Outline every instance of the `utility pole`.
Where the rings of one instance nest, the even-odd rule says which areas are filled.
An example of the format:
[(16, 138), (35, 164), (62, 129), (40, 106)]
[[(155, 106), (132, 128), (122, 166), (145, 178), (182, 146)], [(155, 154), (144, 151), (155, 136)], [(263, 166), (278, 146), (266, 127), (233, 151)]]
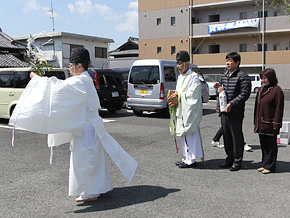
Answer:
[[(53, 32), (55, 32), (54, 21), (54, 11), (53, 7), (52, 0), (51, 1), (51, 7), (50, 11), (51, 13), (51, 17), (49, 17), (53, 20), (52, 21)], [(56, 59), (55, 46), (54, 40), (52, 35), (53, 50), (53, 61), (57, 60)]]
[(53, 20), (52, 21), (53, 32), (55, 32), (54, 21), (54, 12), (53, 14), (54, 10), (53, 7), (52, 0), (51, 1), (51, 9), (49, 10), (51, 13), (51, 17), (49, 17)]
[(264, 0), (263, 0), (263, 4), (262, 13), (263, 13), (262, 20), (263, 25), (262, 30), (262, 70), (266, 69), (265, 68), (265, 4)]

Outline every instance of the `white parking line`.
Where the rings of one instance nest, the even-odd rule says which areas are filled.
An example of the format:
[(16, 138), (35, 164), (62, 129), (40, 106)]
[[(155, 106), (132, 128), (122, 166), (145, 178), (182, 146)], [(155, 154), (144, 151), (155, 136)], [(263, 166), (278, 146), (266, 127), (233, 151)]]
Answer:
[[(0, 128), (13, 129), (13, 126), (5, 125), (1, 125), (0, 123)], [(105, 123), (113, 122), (116, 120), (103, 119), (104, 124)], [(17, 127), (14, 129), (23, 130), (24, 130), (24, 129)]]

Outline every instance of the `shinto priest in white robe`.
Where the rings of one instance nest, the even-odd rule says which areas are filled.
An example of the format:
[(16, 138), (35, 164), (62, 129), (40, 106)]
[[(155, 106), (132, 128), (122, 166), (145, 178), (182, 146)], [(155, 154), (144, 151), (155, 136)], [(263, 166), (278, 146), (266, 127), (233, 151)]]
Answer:
[(179, 103), (175, 106), (170, 108), (171, 112), (170, 113), (171, 117), (170, 124), (170, 131), (172, 135), (181, 136), (181, 142), (182, 146), (183, 154), (186, 158), (182, 161), (188, 165), (189, 165), (194, 163), (196, 159), (200, 158), (203, 159), (203, 151), (201, 138), (200, 134), (199, 125), (201, 121), (202, 115), (201, 84), (197, 73), (193, 72), (189, 69), (186, 73), (179, 75), (177, 82), (176, 89), (178, 92), (178, 99)]
[(59, 80), (55, 77), (48, 78), (44, 77), (34, 76), (25, 89), (14, 110), (9, 122), (10, 125), (17, 126), (35, 133), (48, 134), (48, 146), (51, 147), (70, 142), (71, 152), (69, 178), (69, 196), (74, 196), (100, 194), (113, 190), (107, 154), (109, 155), (125, 177), (129, 185), (138, 164), (106, 131), (98, 111), (100, 108), (99, 98), (91, 78), (86, 71), (80, 75), (71, 77), (65, 80)]

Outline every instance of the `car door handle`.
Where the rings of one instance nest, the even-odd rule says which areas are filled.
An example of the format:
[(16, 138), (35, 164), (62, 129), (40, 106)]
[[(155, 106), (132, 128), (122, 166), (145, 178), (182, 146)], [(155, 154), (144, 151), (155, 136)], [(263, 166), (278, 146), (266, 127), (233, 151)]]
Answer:
[(14, 93), (9, 93), (9, 96), (14, 96)]

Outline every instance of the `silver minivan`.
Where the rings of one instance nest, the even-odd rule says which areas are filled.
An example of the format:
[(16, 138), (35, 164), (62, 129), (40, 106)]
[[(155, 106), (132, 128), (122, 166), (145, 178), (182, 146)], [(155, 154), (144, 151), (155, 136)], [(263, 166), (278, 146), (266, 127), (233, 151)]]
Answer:
[[(159, 112), (163, 114), (168, 114), (168, 105), (166, 97), (168, 90), (176, 89), (176, 83), (178, 75), (178, 70), (176, 65), (176, 61), (167, 60), (149, 59), (145, 59), (143, 60), (138, 60), (134, 62), (130, 70), (128, 79), (127, 96), (127, 102), (128, 106), (133, 110), (134, 114), (139, 116), (145, 111), (155, 111)], [(200, 78), (202, 86), (202, 96), (203, 102), (208, 102), (209, 98), (208, 87), (207, 83), (204, 80), (202, 75), (200, 75)], [(190, 66), (193, 70), (197, 69), (197, 66), (191, 63)]]

